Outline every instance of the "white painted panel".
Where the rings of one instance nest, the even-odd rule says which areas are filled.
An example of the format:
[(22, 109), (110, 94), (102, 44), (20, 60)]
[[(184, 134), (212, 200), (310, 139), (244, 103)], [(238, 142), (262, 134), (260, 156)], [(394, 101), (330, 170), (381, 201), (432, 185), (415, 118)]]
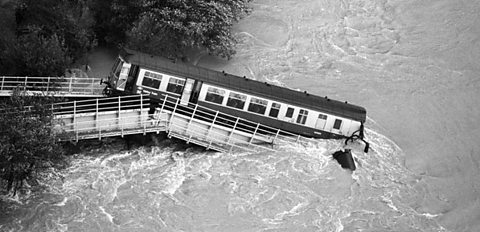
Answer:
[(314, 127), (316, 122), (317, 115), (314, 111), (307, 109), (308, 110), (308, 114), (307, 119), (306, 121), (305, 126), (310, 127)]
[(141, 86), (143, 81), (144, 75), (146, 70), (142, 68), (140, 68), (140, 69), (137, 80), (136, 85), (137, 86)]
[(317, 119), (315, 123), (315, 128), (320, 130), (324, 130), (326, 125), (326, 122), (328, 122), (324, 119), (322, 119), (318, 118), (318, 115), (317, 118)]
[(334, 126), (335, 117), (331, 115), (328, 115), (327, 113), (327, 119), (324, 129), (324, 131), (332, 132), (333, 124)]
[[(245, 100), (244, 109), (242, 110), (247, 111), (248, 111), (248, 109), (251, 99), (251, 95), (247, 95), (246, 99)], [(251, 113), (250, 111), (249, 113)]]
[(130, 63), (124, 63), (121, 70), (118, 81), (116, 86), (118, 90), (124, 91), (125, 87), (128, 77), (128, 75), (131, 65)]
[(163, 92), (166, 92), (167, 87), (169, 80), (169, 76), (168, 76), (164, 74), (160, 73), (162, 76), (162, 80), (159, 87), (159, 90)]
[(140, 68), (136, 84), (137, 85), (137, 89), (141, 90), (142, 89), (147, 90), (142, 92), (151, 92), (148, 90), (151, 90), (155, 89), (147, 86), (143, 86), (142, 84), (145, 74), (147, 71), (151, 73), (158, 74), (162, 76), (162, 79), (158, 90), (165, 92), (168, 84), (169, 76), (162, 73), (153, 71), (151, 70)]
[(193, 87), (193, 85), (195, 81), (194, 79), (187, 79), (186, 83), (185, 84), (181, 98), (180, 104), (187, 105), (191, 95)]
[(361, 126), (361, 123), (357, 121), (352, 121), (350, 127), (348, 134), (350, 136), (355, 132), (359, 130)]
[(346, 119), (342, 119), (342, 124), (340, 130), (339, 130), (341, 135), (348, 135), (348, 132), (350, 128), (351, 122), (351, 120)]
[(207, 92), (209, 86), (210, 88), (210, 85), (206, 84), (202, 84), (202, 87), (201, 87), (198, 99), (200, 101), (205, 101), (206, 94)]
[(225, 90), (225, 94), (221, 105), (226, 106), (228, 99), (230, 95), (230, 92), (232, 92), (226, 89), (220, 88), (221, 89)]

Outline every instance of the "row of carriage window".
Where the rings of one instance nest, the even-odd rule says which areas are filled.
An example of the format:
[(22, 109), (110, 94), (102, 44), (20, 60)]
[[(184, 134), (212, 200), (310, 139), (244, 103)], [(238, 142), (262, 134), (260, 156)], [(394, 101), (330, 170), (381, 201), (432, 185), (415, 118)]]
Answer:
[[(146, 70), (142, 81), (142, 85), (146, 87), (154, 88), (155, 89), (159, 89), (162, 81), (163, 76), (160, 74), (154, 73), (147, 71)], [(181, 94), (183, 90), (185, 84), (185, 80), (170, 77), (168, 83), (166, 90), (166, 91), (177, 94)]]
[[(268, 101), (266, 100), (254, 97), (251, 97), (247, 110), (250, 112), (256, 113), (261, 115), (265, 115), (267, 109)], [(226, 102), (226, 106), (227, 106), (243, 110), (246, 103), (247, 95), (241, 94), (240, 93), (230, 92), (230, 93)], [(225, 90), (212, 87), (208, 87), (206, 95), (205, 100), (206, 101), (222, 105), (226, 94)], [(270, 110), (268, 113), (268, 117), (278, 118), (281, 106), (281, 104), (273, 102), (272, 103)], [(305, 124), (308, 116), (309, 111), (304, 109), (300, 109), (295, 123)], [(284, 117), (288, 118), (292, 118), (294, 113), (294, 108), (288, 107)], [(328, 115), (320, 114), (319, 118), (326, 120), (327, 116)]]
[[(226, 102), (226, 106), (242, 110), (244, 109), (246, 103), (247, 95), (233, 92), (230, 92)], [(208, 87), (205, 99), (206, 101), (222, 105), (226, 94), (226, 90), (213, 87)], [(247, 110), (250, 112), (265, 115), (267, 109), (268, 101), (261, 98), (251, 97)], [(161, 74), (145, 71), (144, 77), (142, 81), (142, 86), (159, 89), (163, 78)], [(170, 77), (165, 91), (177, 94), (181, 94), (185, 85), (185, 80)], [(279, 103), (272, 102), (268, 116), (274, 118), (278, 118), (281, 106), (281, 104)], [(300, 109), (296, 121), (299, 124), (305, 125), (309, 112), (308, 110)], [(318, 119), (316, 128), (318, 128), (318, 122), (322, 121), (323, 127), (327, 119), (327, 115), (320, 113)], [(288, 107), (285, 114), (285, 118), (293, 118), (294, 108)], [(333, 128), (336, 129), (340, 129), (342, 121), (336, 118)]]

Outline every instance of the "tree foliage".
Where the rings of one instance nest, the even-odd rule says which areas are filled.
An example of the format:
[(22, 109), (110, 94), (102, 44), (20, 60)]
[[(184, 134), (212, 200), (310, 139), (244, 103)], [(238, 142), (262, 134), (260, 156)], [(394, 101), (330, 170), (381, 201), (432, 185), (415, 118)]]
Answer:
[(63, 41), (66, 51), (71, 58), (75, 59), (79, 57), (96, 45), (96, 41), (94, 33), (92, 29), (94, 23), (89, 6), (90, 2), (86, 0), (21, 0), (16, 10), (17, 33), (20, 35), (24, 33), (30, 33), (29, 27), (34, 27), (39, 28), (39, 32), (46, 37), (55, 35)]
[(3, 31), (0, 35), (0, 69), (2, 75), (61, 75), (68, 66), (74, 61), (82, 57), (85, 53), (96, 45), (96, 38), (92, 28), (95, 22), (91, 14), (88, 0), (19, 0), (14, 3), (1, 6), (0, 13), (4, 14), (0, 24), (8, 24), (8, 26), (2, 27)]
[(123, 46), (126, 40), (126, 32), (130, 30), (133, 27), (134, 23), (138, 18), (142, 9), (141, 6), (140, 1), (122, 0), (114, 0), (108, 1), (100, 0), (96, 0), (91, 2), (91, 7), (95, 21), (93, 29), (98, 39), (100, 44), (104, 45)]
[(63, 164), (64, 157), (62, 147), (58, 142), (54, 129), (55, 122), (52, 111), (50, 107), (54, 99), (50, 97), (27, 96), (19, 91), (15, 91), (13, 95), (7, 100), (0, 102), (0, 112), (2, 119), (0, 122), (0, 176), (4, 181), (6, 190), (16, 190), (22, 187), (22, 183), (26, 180), (31, 179), (35, 179), (36, 174), (43, 170), (54, 166)]
[(72, 62), (65, 49), (64, 42), (55, 34), (48, 36), (43, 35), (38, 28), (30, 27), (31, 32), (30, 32), (20, 36), (14, 41), (8, 41), (9, 45), (1, 52), (4, 59), (0, 58), (0, 63), (4, 66), (2, 74), (7, 75), (36, 76), (45, 76), (54, 75), (59, 76), (63, 75), (65, 68)]
[(250, 0), (115, 0), (108, 1), (99, 0), (20, 0), (0, 6), (0, 24), (4, 32), (0, 35), (0, 69), (3, 75), (60, 75), (72, 62), (81, 58), (100, 41), (104, 45), (111, 45), (119, 47), (127, 46), (146, 52), (173, 58), (183, 58), (188, 50), (195, 48), (205, 49), (211, 54), (229, 58), (234, 54), (236, 41), (231, 31), (233, 24), (250, 12), (249, 4)]
[(248, 6), (249, 0), (142, 0), (142, 12), (132, 28), (127, 32), (128, 38), (128, 45), (133, 48), (151, 53), (159, 54), (171, 57), (183, 57), (186, 50), (193, 48), (205, 48), (211, 54), (229, 58), (235, 53), (235, 47), (236, 41), (231, 32), (232, 25), (251, 11)]

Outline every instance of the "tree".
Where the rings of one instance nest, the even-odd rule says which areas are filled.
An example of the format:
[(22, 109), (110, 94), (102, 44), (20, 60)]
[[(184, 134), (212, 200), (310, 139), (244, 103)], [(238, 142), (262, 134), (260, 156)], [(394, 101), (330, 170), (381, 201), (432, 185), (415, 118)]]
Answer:
[(8, 54), (7, 50), (13, 46), (14, 46), (16, 40), (16, 36), (15, 9), (16, 5), (12, 2), (8, 2), (0, 5), (0, 28), (2, 28), (2, 32), (0, 34), (0, 75), (10, 75), (10, 71), (11, 69), (12, 63)]
[(20, 0), (15, 12), (17, 28), (17, 34), (20, 35), (31, 33), (30, 28), (38, 28), (37, 33), (45, 38), (55, 35), (63, 42), (63, 48), (71, 60), (75, 60), (79, 58), (96, 45), (96, 40), (93, 28), (94, 20), (89, 6), (90, 2), (86, 0)]
[(58, 166), (64, 164), (64, 156), (62, 147), (58, 141), (54, 129), (55, 122), (51, 105), (54, 101), (54, 97), (42, 96), (28, 96), (16, 90), (10, 98), (0, 102), (0, 112), (2, 119), (0, 122), (0, 177), (4, 180), (6, 191), (13, 191), (14, 195), (17, 190), (21, 188), (25, 180), (35, 180), (36, 174), (45, 169)]
[(0, 6), (0, 25), (3, 30), (0, 36), (0, 75), (24, 75), (28, 76), (37, 75), (43, 76), (58, 75), (63, 75), (65, 70), (72, 62), (81, 58), (96, 45), (96, 39), (93, 30), (94, 20), (91, 9), (92, 2), (100, 0), (21, 0)]
[(231, 32), (232, 25), (251, 11), (247, 4), (252, 0), (145, 0), (141, 0), (142, 12), (132, 28), (127, 34), (127, 44), (132, 48), (151, 53), (158, 54), (172, 58), (185, 57), (185, 51), (191, 48), (205, 48), (211, 54), (220, 56), (226, 58), (230, 58), (235, 52), (234, 48), (236, 43), (235, 39)]
[(29, 27), (29, 32), (20, 36), (14, 41), (7, 41), (11, 44), (2, 52), (2, 57), (0, 63), (0, 67), (2, 67), (2, 75), (38, 76), (49, 76), (51, 75), (60, 76), (64, 74), (65, 70), (71, 62), (71, 60), (67, 53), (63, 40), (62, 40), (55, 34), (48, 36), (42, 34), (39, 28), (33, 27)]
[(122, 0), (114, 0), (110, 1), (100, 0), (94, 0), (90, 3), (90, 7), (93, 12), (93, 16), (95, 20), (95, 24), (93, 29), (100, 44), (105, 45), (121, 46), (125, 44), (126, 38), (126, 32), (130, 30), (133, 27), (134, 23), (138, 18), (142, 10), (140, 1)]

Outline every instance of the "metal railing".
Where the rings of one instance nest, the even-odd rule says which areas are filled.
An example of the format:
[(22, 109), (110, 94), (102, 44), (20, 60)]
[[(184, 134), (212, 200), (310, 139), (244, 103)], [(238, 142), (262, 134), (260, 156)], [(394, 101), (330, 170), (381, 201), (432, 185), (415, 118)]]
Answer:
[(54, 115), (66, 115), (73, 114), (74, 118), (77, 114), (86, 113), (95, 113), (107, 111), (118, 111), (136, 109), (150, 109), (150, 98), (146, 96), (142, 95), (128, 95), (126, 96), (122, 96), (103, 98), (73, 101), (56, 103), (52, 106)]
[(2, 76), (0, 79), (0, 91), (12, 91), (18, 88), (21, 90), (35, 92), (54, 92), (62, 94), (79, 95), (84, 95), (101, 96), (104, 87), (100, 84), (101, 79), (95, 78), (62, 77), (32, 77), (24, 76), (26, 77), (10, 76)]
[[(159, 132), (161, 129), (158, 124), (149, 117), (148, 112), (150, 109), (150, 99), (141, 95), (132, 95), (128, 96), (124, 96), (86, 100), (69, 102), (57, 103), (52, 106), (54, 115), (59, 119), (71, 119), (71, 123), (63, 123), (61, 135), (62, 139), (75, 138), (75, 140), (89, 138), (100, 138), (110, 136), (122, 136), (128, 134), (134, 134), (152, 132)], [(115, 116), (101, 119), (101, 115), (107, 115), (109, 114)], [(92, 117), (94, 120), (78, 120), (87, 117)], [(134, 112), (139, 114), (131, 115), (127, 114)]]
[[(293, 143), (304, 141), (312, 141), (313, 139), (272, 127), (264, 125), (260, 123), (244, 119), (240, 117), (226, 114), (212, 109), (195, 104), (182, 105), (179, 98), (163, 95), (163, 100), (157, 108), (156, 114), (160, 114), (163, 112), (170, 112), (171, 116), (167, 126), (169, 133), (173, 132), (177, 134), (183, 132), (189, 133), (188, 140), (196, 136), (198, 137), (205, 133), (215, 133), (211, 130), (213, 127), (220, 128), (218, 127), (226, 128), (229, 132), (226, 142), (228, 147), (237, 147), (236, 142), (241, 143), (243, 148), (253, 146), (255, 142), (274, 144), (278, 141)], [(186, 126), (182, 127), (172, 123), (173, 119), (180, 116), (188, 118), (189, 122)], [(235, 140), (234, 134), (251, 134), (250, 141), (246, 142)], [(208, 131), (199, 128), (198, 124), (192, 124), (193, 119), (209, 123)], [(220, 137), (212, 134), (210, 144), (217, 143), (226, 143), (223, 139), (214, 139)], [(197, 127), (190, 130), (189, 127)]]
[[(54, 104), (54, 114), (58, 117), (71, 117), (73, 122), (63, 125), (65, 132), (76, 139), (91, 138), (140, 133), (167, 131), (169, 136), (177, 137), (186, 141), (200, 145), (210, 149), (227, 152), (234, 149), (249, 150), (275, 150), (264, 144), (272, 145), (281, 142), (294, 143), (311, 139), (292, 133), (224, 113), (196, 104), (182, 105), (178, 97), (163, 95), (160, 102), (151, 103), (149, 97), (142, 95), (127, 96), (60, 103)], [(118, 113), (117, 118), (99, 119), (103, 111), (107, 113), (113, 111)], [(75, 120), (87, 115), (96, 115), (95, 119), (87, 121), (81, 121)], [(122, 116), (122, 112), (135, 112), (133, 111), (145, 112), (144, 114), (129, 116)], [(146, 113), (152, 107), (156, 109), (154, 115)], [(183, 123), (178, 122), (183, 119)]]
[(60, 134), (60, 138), (63, 140), (69, 140), (73, 139), (77, 141), (81, 139), (96, 138), (100, 139), (104, 137), (115, 136), (122, 136), (130, 134), (144, 134), (152, 132), (158, 132), (166, 130), (161, 125), (149, 118), (147, 114), (143, 114), (141, 110), (136, 110), (140, 115), (120, 116), (113, 118), (100, 119), (96, 116), (94, 121), (79, 121), (74, 119), (72, 123), (66, 123), (62, 125), (63, 129)]
[(180, 104), (180, 98), (166, 95), (162, 95), (160, 101), (152, 102), (150, 97), (142, 95), (123, 96), (56, 103), (50, 106), (55, 116), (60, 123), (58, 132), (62, 140), (75, 140), (113, 136), (121, 136), (129, 134), (137, 134), (153, 132), (167, 131), (169, 136), (175, 137), (215, 150), (227, 152), (234, 149), (249, 150), (275, 150), (265, 145), (271, 145), (281, 143), (296, 143), (312, 141), (313, 139), (265, 125), (236, 116), (231, 115), (196, 104)]

